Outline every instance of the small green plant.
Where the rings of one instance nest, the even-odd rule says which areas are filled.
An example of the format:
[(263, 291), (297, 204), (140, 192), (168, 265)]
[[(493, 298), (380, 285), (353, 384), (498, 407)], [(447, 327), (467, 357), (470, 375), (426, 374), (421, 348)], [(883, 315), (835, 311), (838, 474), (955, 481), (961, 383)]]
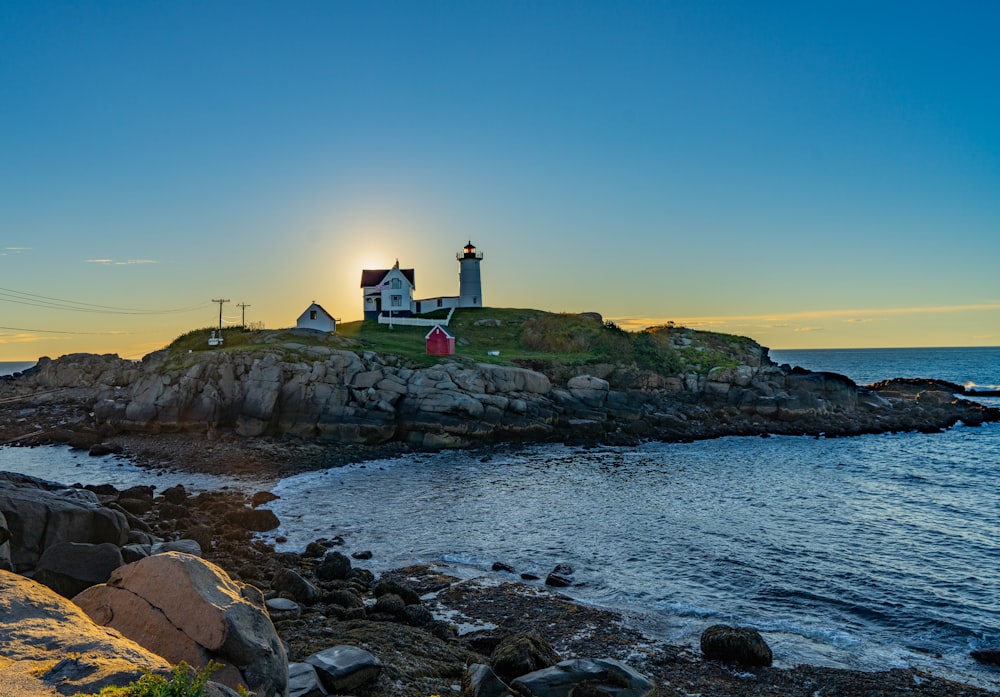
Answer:
[(221, 664), (211, 661), (203, 668), (197, 671), (182, 661), (173, 668), (170, 680), (161, 675), (148, 672), (136, 681), (124, 687), (106, 687), (94, 696), (78, 693), (73, 697), (202, 697), (205, 693), (204, 688), (212, 673), (220, 668)]

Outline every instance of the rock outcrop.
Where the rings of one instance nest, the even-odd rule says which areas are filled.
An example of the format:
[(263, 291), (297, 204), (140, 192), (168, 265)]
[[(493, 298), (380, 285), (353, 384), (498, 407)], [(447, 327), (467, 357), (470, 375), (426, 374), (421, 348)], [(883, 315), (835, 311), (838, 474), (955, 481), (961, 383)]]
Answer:
[[(74, 414), (60, 413), (59, 428), (74, 433), (160, 432), (166, 430), (231, 431), (244, 437), (289, 436), (321, 442), (369, 445), (398, 441), (423, 450), (500, 441), (533, 440), (586, 440), (624, 443), (643, 438), (670, 440), (771, 433), (844, 435), (912, 429), (937, 430), (961, 421), (971, 425), (1000, 418), (1000, 411), (957, 398), (963, 387), (935, 381), (894, 381), (861, 388), (845, 376), (776, 365), (763, 347), (747, 340), (734, 341), (724, 354), (682, 344), (691, 340), (680, 334), (675, 339), (698, 360), (672, 376), (624, 365), (606, 364), (551, 370), (551, 375), (521, 367), (451, 361), (421, 369), (408, 368), (393, 356), (287, 343), (279, 347), (243, 352), (152, 353), (139, 364), (109, 356), (72, 355), (55, 360), (44, 359), (28, 374), (0, 383), (0, 398), (10, 395), (39, 410), (70, 402), (78, 406)], [(0, 435), (29, 427), (0, 422)], [(48, 429), (53, 439), (61, 431)]]

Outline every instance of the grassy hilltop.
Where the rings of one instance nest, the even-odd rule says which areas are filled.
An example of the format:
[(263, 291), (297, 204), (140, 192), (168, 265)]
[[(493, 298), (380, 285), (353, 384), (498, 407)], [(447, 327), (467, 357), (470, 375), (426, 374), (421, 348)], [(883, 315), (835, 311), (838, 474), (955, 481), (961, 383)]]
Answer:
[[(554, 313), (531, 309), (484, 308), (456, 310), (448, 329), (456, 338), (456, 360), (523, 366), (549, 373), (590, 364), (628, 365), (666, 375), (675, 375), (685, 372), (706, 373), (714, 367), (731, 367), (740, 363), (742, 354), (755, 343), (744, 337), (700, 331), (670, 325), (653, 327), (637, 332), (626, 332), (610, 322), (602, 322), (596, 315)], [(225, 330), (225, 347), (213, 348), (206, 344), (211, 328), (195, 330), (176, 339), (167, 349), (172, 352), (205, 351), (281, 350), (292, 361), (303, 348), (319, 345), (358, 351), (370, 351), (396, 356), (415, 367), (424, 367), (440, 362), (441, 358), (426, 355), (424, 339), (430, 328), (395, 325), (391, 328), (372, 321), (357, 321), (338, 325), (337, 334), (327, 335), (294, 329), (246, 331), (237, 328)], [(493, 351), (500, 351), (498, 356), (487, 355)]]

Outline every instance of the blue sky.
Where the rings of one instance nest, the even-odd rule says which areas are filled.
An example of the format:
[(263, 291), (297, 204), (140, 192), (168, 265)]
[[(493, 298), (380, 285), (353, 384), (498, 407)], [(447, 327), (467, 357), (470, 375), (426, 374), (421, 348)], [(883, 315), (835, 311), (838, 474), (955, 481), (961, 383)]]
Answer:
[[(668, 321), (750, 335), (771, 347), (1000, 345), (1000, 117), (998, 7), (995, 3), (654, 3), (14, 2), (0, 4), (0, 134), (0, 361), (86, 350), (138, 356), (217, 316), (211, 297), (249, 303), (247, 319), (285, 327), (314, 299), (344, 321), (360, 318), (359, 271), (399, 263), (416, 269), (418, 297), (457, 292), (455, 253), (470, 238), (482, 252), (486, 304), (601, 313), (632, 328)], [(129, 310), (130, 314), (74, 311), (47, 301), (26, 306), (24, 294)]]

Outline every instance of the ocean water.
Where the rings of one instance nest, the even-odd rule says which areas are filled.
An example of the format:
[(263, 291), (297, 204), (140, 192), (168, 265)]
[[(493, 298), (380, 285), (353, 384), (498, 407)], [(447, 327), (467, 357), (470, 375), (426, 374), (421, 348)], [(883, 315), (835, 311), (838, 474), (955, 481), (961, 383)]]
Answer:
[[(887, 434), (834, 439), (802, 437), (728, 438), (684, 444), (651, 443), (631, 448), (587, 448), (544, 445), (502, 450), (421, 454), (300, 475), (272, 483), (280, 499), (270, 504), (282, 521), (280, 549), (299, 551), (316, 538), (342, 534), (349, 552), (369, 548), (374, 555), (368, 567), (378, 571), (420, 561), (446, 561), (485, 575), (496, 560), (543, 577), (557, 562), (572, 564), (579, 585), (565, 591), (582, 601), (624, 610), (645, 630), (671, 642), (695, 644), (702, 629), (716, 622), (747, 624), (762, 629), (782, 667), (805, 663), (869, 670), (910, 667), (1000, 690), (1000, 671), (978, 665), (967, 655), (973, 648), (1000, 647), (1000, 423), (977, 428), (960, 426), (939, 434)], [(776, 360), (847, 374), (861, 384), (893, 377), (934, 377), (982, 386), (1000, 384), (1000, 349), (772, 352)], [(42, 459), (34, 473), (63, 481), (113, 481), (130, 466), (112, 458), (92, 458), (63, 449), (14, 450), (0, 448), (0, 468), (16, 468), (25, 451)], [(981, 400), (1000, 406), (998, 397)]]
[(36, 361), (27, 361), (29, 362), (19, 361), (14, 362), (8, 361), (0, 361), (0, 376), (10, 375), (16, 372), (21, 372), (35, 365)]

